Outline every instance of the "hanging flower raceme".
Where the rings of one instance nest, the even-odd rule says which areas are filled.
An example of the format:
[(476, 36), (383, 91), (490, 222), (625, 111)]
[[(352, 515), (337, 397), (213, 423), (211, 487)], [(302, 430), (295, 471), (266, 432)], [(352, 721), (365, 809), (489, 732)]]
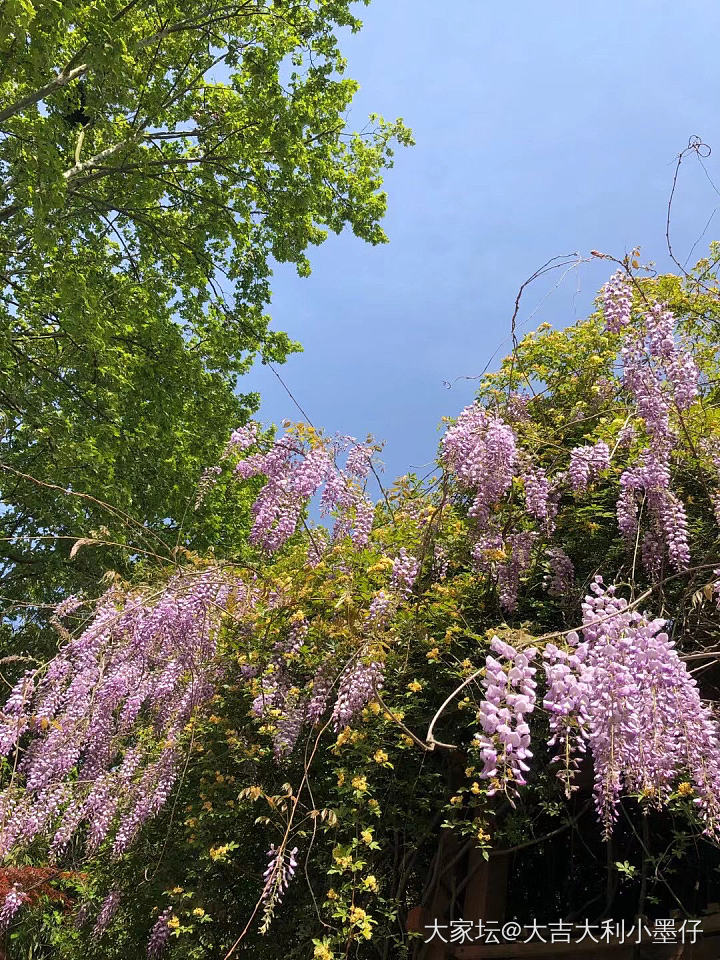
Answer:
[(491, 643), (492, 654), (487, 657), (485, 675), (483, 679), (484, 697), (477, 714), (484, 733), (475, 735), (475, 742), (484, 764), (479, 776), (490, 781), (490, 796), (499, 790), (508, 793), (516, 792), (517, 787), (526, 784), (524, 774), (530, 769), (526, 761), (533, 756), (530, 747), (530, 730), (526, 717), (535, 709), (536, 685), (534, 678), (536, 670), (531, 664), (537, 652), (533, 647), (519, 652), (496, 636)]
[(610, 464), (610, 451), (606, 442), (599, 441), (592, 445), (588, 445), (574, 448), (571, 452), (571, 459), (568, 472), (571, 488), (575, 491), (583, 491), (587, 489), (589, 482), (597, 477), (600, 472), (609, 468)]
[(272, 844), (268, 852), (269, 863), (264, 873), (265, 882), (261, 896), (264, 907), (264, 918), (260, 930), (264, 933), (269, 927), (275, 907), (280, 903), (295, 873), (297, 866), (296, 858), (298, 851), (297, 847), (287, 850), (284, 844), (277, 848)]
[(59, 855), (77, 833), (83, 833), (91, 852), (112, 834), (115, 855), (126, 850), (145, 821), (155, 815), (169, 799), (178, 775), (181, 756), (179, 740), (189, 718), (211, 698), (221, 675), (216, 656), (221, 617), (237, 587), (232, 576), (217, 568), (176, 576), (155, 595), (112, 590), (99, 601), (92, 621), (79, 636), (71, 640), (48, 666), (20, 680), (0, 714), (0, 741), (4, 755), (18, 751), (17, 775), (0, 795), (0, 852), (4, 855), (39, 836), (49, 837), (51, 854)]
[(401, 596), (408, 596), (411, 592), (417, 578), (419, 570), (419, 561), (407, 552), (407, 550), (403, 547), (393, 562), (392, 571), (391, 589)]
[(556, 506), (551, 499), (551, 486), (546, 473), (542, 468), (529, 466), (523, 472), (526, 508), (528, 513), (536, 519), (548, 522), (548, 527), (552, 530), (552, 520), (556, 512)]
[(544, 705), (551, 715), (552, 745), (559, 745), (558, 758), (565, 764), (561, 775), (568, 785), (573, 757), (588, 744), (595, 771), (595, 804), (607, 834), (617, 817), (617, 803), (622, 792), (638, 793), (658, 805), (667, 799), (680, 779), (691, 783), (698, 812), (709, 835), (720, 839), (720, 732), (708, 708), (702, 702), (695, 682), (664, 629), (665, 623), (629, 609), (627, 602), (597, 579), (583, 606), (582, 640), (576, 633), (568, 636), (575, 649), (565, 653), (551, 646), (545, 652), (548, 687)]
[(645, 570), (655, 578), (660, 574), (663, 550), (676, 571), (688, 567), (690, 556), (685, 507), (670, 488), (670, 457), (677, 442), (672, 422), (673, 411), (680, 414), (690, 406), (699, 393), (699, 373), (690, 352), (678, 344), (675, 334), (675, 317), (658, 303), (652, 305), (641, 323), (630, 331), (622, 351), (624, 385), (634, 398), (651, 442), (641, 454), (639, 464), (627, 469), (621, 477), (621, 491), (617, 506), (618, 522), (622, 533), (632, 543), (636, 537), (639, 520), (639, 505), (645, 497), (651, 529), (644, 535), (642, 557)]
[(508, 534), (505, 538), (499, 533), (494, 533), (484, 536), (473, 546), (472, 554), (477, 570), (491, 572), (497, 584), (500, 602), (503, 609), (509, 611), (516, 610), (522, 577), (530, 567), (533, 547), (539, 536), (538, 532), (526, 530)]
[(332, 718), (334, 727), (337, 731), (349, 724), (352, 720), (372, 699), (376, 690), (382, 687), (384, 669), (383, 664), (376, 660), (371, 660), (367, 662), (361, 658), (357, 658), (346, 667), (340, 679), (337, 698), (333, 711)]
[[(370, 443), (362, 444), (351, 437), (337, 437), (332, 440), (325, 439), (313, 429), (301, 424), (275, 441), (266, 453), (257, 452), (237, 461), (234, 474), (241, 480), (263, 475), (265, 483), (253, 505), (254, 520), (250, 536), (250, 541), (270, 551), (276, 551), (294, 534), (311, 499), (319, 493), (321, 514), (337, 514), (333, 535), (335, 541), (349, 535), (358, 549), (367, 544), (374, 517), (374, 506), (365, 494), (361, 485), (373, 466), (373, 456), (378, 447)], [(225, 454), (246, 451), (257, 442), (257, 432), (242, 428), (233, 433)], [(312, 562), (319, 562), (320, 538), (312, 543)], [(343, 456), (346, 461), (344, 471), (336, 465)]]
[(547, 745), (555, 749), (554, 762), (560, 766), (558, 777), (563, 783), (567, 797), (577, 788), (573, 781), (582, 756), (586, 751), (588, 712), (588, 693), (585, 676), (581, 672), (582, 663), (587, 651), (586, 647), (565, 651), (550, 643), (543, 649), (543, 663), (546, 681), (546, 694), (542, 705), (548, 713), (551, 735)]
[(122, 898), (121, 892), (113, 889), (106, 897), (101, 906), (91, 934), (92, 938), (97, 940), (101, 937), (110, 925), (118, 911)]
[(549, 569), (544, 581), (546, 589), (551, 596), (560, 597), (567, 596), (574, 586), (575, 572), (573, 562), (561, 547), (549, 547), (546, 553), (548, 559)]
[(606, 326), (610, 332), (617, 333), (629, 324), (632, 310), (632, 289), (624, 272), (619, 269), (603, 287), (601, 293)]
[(498, 503), (511, 486), (516, 467), (517, 452), (516, 439), (513, 429), (499, 417), (491, 415), (477, 403), (463, 409), (456, 422), (445, 433), (441, 446), (441, 458), (445, 466), (456, 475), (461, 485), (473, 491), (475, 497), (470, 513), (477, 521), (481, 529), (486, 526), (493, 506)]
[(16, 914), (22, 906), (29, 898), (28, 894), (23, 891), (19, 884), (16, 883), (7, 893), (0, 907), (0, 931), (6, 929)]
[(159, 916), (152, 928), (148, 942), (147, 949), (147, 954), (150, 960), (157, 960), (165, 951), (170, 935), (171, 930), (169, 925), (169, 921), (172, 915), (172, 908), (168, 907)]

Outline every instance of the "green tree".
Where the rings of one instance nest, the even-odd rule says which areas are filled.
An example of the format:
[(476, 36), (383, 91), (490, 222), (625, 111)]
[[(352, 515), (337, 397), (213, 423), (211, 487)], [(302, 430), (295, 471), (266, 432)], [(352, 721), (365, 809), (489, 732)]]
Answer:
[[(410, 141), (404, 126), (374, 117), (364, 134), (348, 134), (344, 117), (358, 85), (346, 76), (336, 34), (361, 27), (347, 0), (222, 1), (218, 0), (104, 0), (39, 3), (10, 0), (0, 10), (0, 227), (0, 403), (4, 417), (0, 445), (4, 507), (0, 522), (0, 593), (12, 601), (45, 603), (98, 578), (97, 551), (85, 550), (68, 565), (72, 539), (98, 529), (97, 538), (161, 550), (156, 538), (129, 529), (122, 515), (22, 476), (92, 495), (178, 543), (179, 528), (204, 465), (215, 462), (222, 436), (257, 406), (257, 396), (234, 396), (236, 380), (256, 358), (281, 361), (294, 346), (284, 334), (269, 331), (267, 309), (273, 262), (293, 262), (302, 275), (309, 273), (308, 248), (347, 226), (371, 244), (386, 240), (380, 224), (386, 205), (380, 172), (392, 163), (392, 143)], [(205, 543), (219, 532), (219, 517), (209, 509), (193, 519), (193, 542)]]

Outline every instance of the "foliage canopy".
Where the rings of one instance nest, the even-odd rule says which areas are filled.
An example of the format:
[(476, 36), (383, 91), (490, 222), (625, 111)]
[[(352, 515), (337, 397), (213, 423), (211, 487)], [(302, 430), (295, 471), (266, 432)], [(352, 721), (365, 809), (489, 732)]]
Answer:
[[(215, 461), (226, 433), (257, 407), (257, 396), (234, 396), (235, 382), (256, 357), (280, 362), (296, 345), (267, 326), (273, 262), (294, 263), (303, 276), (309, 272), (308, 249), (347, 226), (370, 244), (386, 240), (380, 224), (386, 204), (380, 173), (392, 163), (393, 144), (411, 142), (405, 126), (374, 117), (361, 133), (348, 132), (345, 118), (358, 84), (346, 75), (337, 35), (361, 27), (347, 0), (256, 2), (111, 0), (38, 3), (10, 0), (0, 10), (0, 224), (0, 400), (3, 416), (0, 458), (4, 464), (2, 534), (13, 542), (0, 544), (2, 595), (24, 603), (57, 599), (63, 585), (75, 590), (97, 579), (103, 568), (90, 550), (68, 565), (69, 539), (95, 529), (98, 539), (124, 542), (129, 538), (115, 516), (87, 499), (66, 497), (19, 474), (101, 499), (175, 541), (202, 468)], [(218, 535), (218, 514), (185, 526), (197, 547)], [(102, 561), (126, 569), (127, 550)], [(243, 527), (240, 499), (234, 527)]]

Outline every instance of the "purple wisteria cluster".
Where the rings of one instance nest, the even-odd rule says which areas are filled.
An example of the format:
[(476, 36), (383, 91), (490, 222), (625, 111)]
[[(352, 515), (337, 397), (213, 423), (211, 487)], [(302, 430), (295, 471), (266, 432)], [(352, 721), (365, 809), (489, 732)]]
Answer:
[(553, 519), (557, 511), (557, 506), (552, 496), (552, 488), (544, 468), (528, 465), (522, 474), (524, 484), (526, 508), (531, 517), (544, 522), (549, 533), (553, 530)]
[(0, 745), (3, 755), (13, 754), (16, 774), (0, 795), (0, 854), (5, 855), (40, 836), (49, 838), (51, 856), (59, 856), (76, 835), (83, 835), (90, 853), (111, 837), (113, 854), (118, 855), (127, 849), (145, 821), (155, 815), (168, 800), (178, 775), (181, 734), (195, 711), (211, 699), (220, 676), (216, 655), (220, 621), (235, 587), (233, 579), (216, 567), (174, 576), (157, 594), (110, 591), (98, 602), (92, 621), (78, 636), (70, 640), (48, 665), (19, 679), (0, 713)]
[(549, 715), (550, 736), (548, 745), (556, 750), (552, 761), (560, 766), (558, 776), (564, 784), (565, 793), (568, 798), (577, 787), (573, 781), (582, 757), (586, 752), (588, 713), (588, 693), (585, 681), (581, 676), (582, 665), (588, 650), (583, 646), (564, 650), (549, 642), (543, 650), (543, 661), (546, 683), (546, 694), (542, 705)]
[(454, 424), (447, 429), (441, 444), (441, 460), (457, 477), (460, 484), (474, 492), (474, 500), (469, 513), (475, 518), (481, 530), (485, 528), (489, 520), (493, 506), (500, 502), (511, 486), (516, 467), (517, 445), (513, 429), (498, 416), (493, 416), (479, 404), (472, 404), (462, 411)]
[(391, 590), (396, 593), (402, 596), (408, 596), (411, 592), (416, 580), (419, 570), (419, 561), (414, 557), (403, 547), (393, 562), (392, 571)]
[(610, 451), (608, 445), (605, 441), (599, 441), (594, 444), (574, 448), (571, 452), (571, 458), (568, 473), (571, 488), (575, 491), (585, 491), (590, 481), (594, 479), (603, 471), (610, 467)]
[[(336, 541), (348, 535), (359, 550), (367, 545), (374, 518), (374, 506), (364, 492), (362, 485), (373, 465), (374, 445), (360, 443), (352, 437), (337, 437), (330, 441), (324, 439), (315, 432), (294, 430), (287, 432), (273, 443), (268, 451), (251, 453), (238, 461), (235, 467), (235, 476), (241, 480), (261, 476), (266, 480), (253, 505), (253, 524), (249, 540), (269, 551), (275, 551), (285, 543), (296, 530), (311, 499), (319, 493), (322, 515), (336, 515), (333, 535)], [(257, 443), (257, 432), (242, 428), (233, 433), (225, 453), (245, 452)], [(344, 455), (346, 468), (340, 469), (337, 464)], [(313, 543), (316, 553), (319, 544)]]
[(509, 533), (504, 537), (499, 533), (494, 533), (483, 536), (473, 546), (472, 555), (476, 570), (493, 572), (497, 585), (501, 607), (509, 612), (516, 609), (520, 590), (521, 578), (531, 566), (533, 547), (540, 536), (536, 531), (523, 530), (516, 533)]
[(575, 580), (575, 571), (572, 561), (565, 551), (559, 547), (549, 547), (546, 552), (549, 567), (548, 572), (544, 580), (546, 589), (551, 596), (558, 597), (567, 596), (573, 588)]
[(617, 333), (621, 332), (630, 322), (633, 303), (632, 288), (624, 271), (618, 270), (607, 282), (603, 287), (601, 292), (603, 307), (603, 312), (607, 328), (610, 332)]
[(167, 946), (171, 931), (169, 921), (172, 915), (172, 908), (168, 906), (160, 915), (152, 927), (147, 946), (147, 955), (150, 960), (155, 960), (163, 954)]
[(348, 725), (353, 718), (359, 713), (374, 696), (376, 689), (382, 689), (384, 666), (376, 659), (366, 663), (362, 658), (358, 658), (345, 668), (340, 679), (337, 698), (332, 715), (334, 728), (338, 730)]
[[(702, 701), (695, 681), (665, 630), (665, 621), (638, 612), (597, 576), (583, 605), (583, 623), (580, 633), (570, 631), (566, 650), (550, 642), (542, 653), (546, 689), (542, 704), (549, 716), (551, 749), (568, 797), (575, 788), (575, 774), (586, 752), (593, 762), (595, 807), (607, 836), (617, 819), (617, 806), (622, 793), (638, 795), (658, 807), (667, 801), (682, 782), (684, 795), (690, 794), (708, 836), (720, 841), (720, 730), (709, 708)], [(530, 756), (530, 730), (525, 717), (535, 709), (535, 649), (519, 651), (496, 637), (492, 642), (483, 680), (484, 697), (477, 715), (484, 732), (474, 737), (484, 765), (480, 777), (492, 783), (488, 793), (511, 792), (524, 783)]]
[(272, 843), (267, 855), (269, 859), (268, 865), (264, 873), (265, 882), (261, 895), (261, 900), (264, 905), (264, 914), (263, 923), (260, 928), (263, 933), (267, 931), (275, 907), (282, 902), (284, 894), (295, 874), (298, 865), (296, 858), (298, 851), (297, 846), (288, 851), (284, 843), (277, 847)]
[(686, 569), (690, 559), (685, 506), (671, 489), (671, 459), (677, 440), (672, 422), (673, 414), (681, 415), (697, 397), (699, 389), (699, 374), (691, 352), (678, 344), (675, 334), (675, 317), (660, 304), (653, 304), (641, 322), (630, 328), (621, 352), (624, 384), (634, 398), (649, 441), (637, 464), (625, 470), (621, 478), (621, 491), (617, 507), (618, 521), (622, 532), (631, 544), (637, 538), (640, 519), (640, 505), (644, 503), (647, 509), (647, 524), (642, 537), (642, 557), (645, 568), (651, 576), (659, 576), (664, 554), (676, 570)]
[(681, 779), (691, 785), (697, 810), (709, 835), (720, 839), (720, 741), (718, 727), (708, 707), (703, 704), (696, 683), (667, 634), (663, 619), (651, 619), (632, 608), (598, 577), (584, 603), (582, 635), (570, 634), (571, 650), (563, 652), (551, 645), (544, 650), (547, 690), (544, 705), (551, 715), (552, 741), (563, 764), (561, 775), (569, 786), (573, 759), (588, 746), (593, 760), (596, 809), (608, 834), (617, 816), (617, 803), (622, 792), (636, 793), (659, 805), (665, 801)]
[(0, 908), (0, 931), (5, 930), (22, 906), (29, 898), (28, 894), (24, 892), (19, 884), (15, 883), (7, 893)]
[(92, 938), (96, 940), (101, 938), (112, 922), (116, 915), (122, 901), (122, 896), (120, 892), (116, 890), (112, 890), (106, 896), (101, 906), (91, 933)]
[(479, 776), (492, 782), (487, 794), (491, 795), (499, 790), (511, 794), (527, 782), (524, 775), (529, 769), (527, 760), (533, 756), (530, 750), (530, 728), (525, 718), (534, 710), (536, 698), (535, 668), (531, 665), (537, 652), (533, 647), (519, 652), (496, 636), (491, 643), (491, 651), (496, 656), (488, 655), (483, 679), (484, 697), (478, 712), (478, 718), (484, 733), (475, 735), (475, 742), (484, 764)]

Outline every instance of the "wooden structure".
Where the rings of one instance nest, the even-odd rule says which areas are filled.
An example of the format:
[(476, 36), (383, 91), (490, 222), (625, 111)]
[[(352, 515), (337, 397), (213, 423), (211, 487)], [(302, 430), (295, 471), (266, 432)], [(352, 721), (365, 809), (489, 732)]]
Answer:
[[(715, 913), (702, 918), (696, 933), (691, 926), (684, 934), (680, 929), (671, 938), (671, 942), (658, 942), (661, 938), (649, 928), (639, 939), (634, 931), (623, 938), (598, 936), (599, 943), (588, 937), (580, 942), (560, 943), (532, 939), (528, 944), (521, 941), (528, 938), (525, 932), (515, 942), (485, 943), (478, 942), (452, 943), (436, 937), (429, 942), (418, 943), (414, 955), (417, 960), (720, 960), (720, 913)], [(466, 867), (462, 917), (463, 921), (471, 921), (476, 929), (479, 920), (501, 926), (505, 918), (509, 857), (500, 855), (486, 861), (478, 850), (471, 850)], [(428, 935), (434, 921), (446, 924), (447, 909), (451, 899), (451, 882), (437, 884), (432, 902), (428, 907), (416, 907), (408, 918), (408, 928)], [(458, 842), (452, 835), (447, 835), (442, 842), (446, 843), (445, 864), (458, 863)]]

